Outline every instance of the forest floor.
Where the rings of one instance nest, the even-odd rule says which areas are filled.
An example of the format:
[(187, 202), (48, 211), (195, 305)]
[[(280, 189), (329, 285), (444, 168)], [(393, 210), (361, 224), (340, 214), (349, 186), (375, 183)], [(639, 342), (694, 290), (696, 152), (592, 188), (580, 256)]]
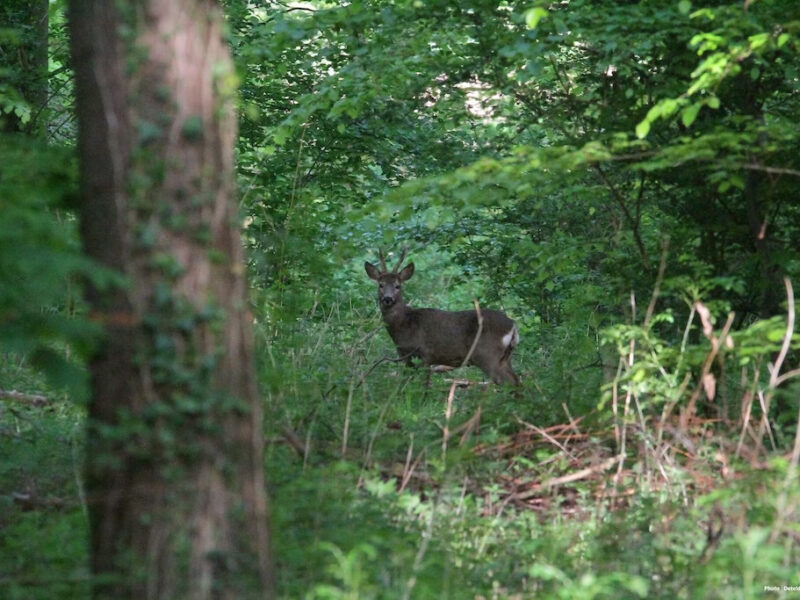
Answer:
[[(755, 420), (744, 426), (698, 415), (683, 422), (679, 413), (648, 413), (624, 394), (607, 407), (574, 417), (568, 406), (545, 405), (538, 391), (526, 385), (519, 392), (483, 385), (462, 386), (447, 376), (434, 376), (432, 388), (424, 388), (422, 374), (388, 365), (363, 376), (364, 367), (332, 383), (327, 370), (315, 385), (307, 368), (294, 368), (279, 387), (263, 374), (267, 408), (267, 470), (279, 591), (282, 598), (740, 598), (761, 597), (767, 587), (798, 585), (800, 495), (793, 458)], [(87, 503), (82, 482), (85, 411), (63, 396), (36, 393), (43, 385), (31, 374), (17, 379), (21, 393), (5, 396), (0, 406), (0, 597), (7, 599), (89, 598)]]

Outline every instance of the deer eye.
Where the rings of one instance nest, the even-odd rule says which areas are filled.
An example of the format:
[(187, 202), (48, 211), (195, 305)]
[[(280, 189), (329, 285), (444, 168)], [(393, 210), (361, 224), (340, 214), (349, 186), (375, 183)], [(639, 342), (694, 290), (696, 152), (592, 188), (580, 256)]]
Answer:
[(384, 288), (384, 284), (383, 283), (379, 283), (379, 289), (383, 289)]

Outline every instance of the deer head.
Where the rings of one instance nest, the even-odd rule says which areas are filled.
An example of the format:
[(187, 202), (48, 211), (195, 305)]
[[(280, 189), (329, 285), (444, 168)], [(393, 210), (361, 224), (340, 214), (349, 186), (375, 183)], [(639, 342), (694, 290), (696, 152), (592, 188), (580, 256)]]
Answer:
[(392, 271), (388, 271), (382, 249), (379, 252), (380, 268), (368, 262), (365, 262), (365, 269), (368, 276), (373, 280), (378, 281), (378, 299), (382, 312), (390, 309), (396, 305), (400, 306), (404, 306), (402, 295), (402, 285), (406, 281), (413, 275), (415, 267), (413, 261), (400, 270), (399, 269), (407, 253), (407, 249), (404, 249), (398, 262)]

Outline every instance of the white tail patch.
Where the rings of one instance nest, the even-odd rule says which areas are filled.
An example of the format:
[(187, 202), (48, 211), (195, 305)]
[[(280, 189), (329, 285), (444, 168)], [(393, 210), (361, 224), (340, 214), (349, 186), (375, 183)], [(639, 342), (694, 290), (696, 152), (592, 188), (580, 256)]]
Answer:
[(509, 347), (513, 348), (517, 346), (519, 342), (519, 336), (517, 328), (515, 324), (508, 333), (502, 337), (502, 342), (504, 347), (508, 348)]

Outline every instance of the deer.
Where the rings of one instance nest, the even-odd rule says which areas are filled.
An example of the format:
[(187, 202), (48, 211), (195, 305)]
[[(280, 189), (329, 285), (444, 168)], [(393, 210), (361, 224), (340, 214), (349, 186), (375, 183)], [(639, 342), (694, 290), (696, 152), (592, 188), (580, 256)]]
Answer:
[(388, 271), (382, 249), (379, 253), (380, 268), (366, 261), (364, 266), (367, 276), (378, 283), (378, 299), (383, 321), (396, 347), (400, 360), (413, 367), (412, 359), (417, 358), (427, 367), (438, 365), (453, 367), (473, 365), (481, 369), (494, 383), (518, 386), (520, 382), (512, 367), (510, 360), (512, 352), (519, 342), (518, 327), (514, 321), (499, 310), (479, 309), (463, 311), (448, 311), (431, 308), (413, 308), (406, 304), (403, 298), (403, 284), (413, 276), (415, 268), (412, 261), (400, 270), (407, 252), (405, 248), (394, 270)]

